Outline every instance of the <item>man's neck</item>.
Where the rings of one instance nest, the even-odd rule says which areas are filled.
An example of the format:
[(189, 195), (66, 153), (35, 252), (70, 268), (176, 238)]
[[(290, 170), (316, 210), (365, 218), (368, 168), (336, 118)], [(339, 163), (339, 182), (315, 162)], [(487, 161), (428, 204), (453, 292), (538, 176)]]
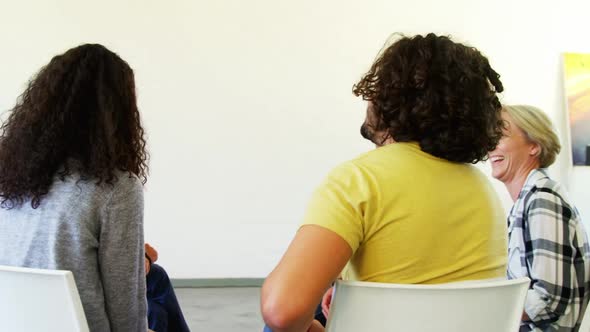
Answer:
[(390, 136), (389, 136), (380, 144), (375, 144), (376, 148), (377, 148), (391, 144), (395, 143), (395, 140)]

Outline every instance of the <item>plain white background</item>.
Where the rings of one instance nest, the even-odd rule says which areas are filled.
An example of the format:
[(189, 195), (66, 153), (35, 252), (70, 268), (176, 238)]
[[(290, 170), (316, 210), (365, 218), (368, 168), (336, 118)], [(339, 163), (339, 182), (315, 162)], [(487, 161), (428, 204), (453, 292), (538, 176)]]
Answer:
[[(565, 149), (551, 173), (566, 184), (589, 226), (590, 207), (587, 202), (590, 173), (588, 168), (571, 168), (561, 65), (561, 52), (590, 52), (590, 28), (587, 23), (590, 4), (587, 0), (555, 1), (512, 0), (484, 1), (462, 0), (433, 1), (253, 0), (168, 0), (105, 0), (101, 1), (61, 0), (0, 0), (0, 111), (10, 110), (30, 77), (53, 56), (84, 42), (100, 42), (125, 58), (135, 70), (140, 108), (148, 135), (152, 170), (146, 189), (145, 238), (159, 249), (162, 263), (176, 278), (263, 277), (274, 267), (299, 225), (310, 193), (332, 167), (371, 148), (358, 134), (364, 115), (364, 103), (352, 95), (351, 88), (371, 64), (378, 51), (394, 31), (410, 34), (433, 32), (450, 35), (483, 51), (501, 76), (506, 89), (502, 102), (533, 104), (546, 110), (557, 126)], [(507, 209), (511, 203), (501, 183), (494, 182)]]

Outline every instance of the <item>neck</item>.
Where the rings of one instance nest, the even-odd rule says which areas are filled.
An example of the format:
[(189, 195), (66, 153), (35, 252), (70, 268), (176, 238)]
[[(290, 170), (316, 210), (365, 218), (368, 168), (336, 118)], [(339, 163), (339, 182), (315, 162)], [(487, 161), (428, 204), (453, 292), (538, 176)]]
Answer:
[(516, 201), (523, 186), (524, 186), (524, 182), (526, 181), (526, 177), (516, 179), (510, 182), (505, 184), (506, 187), (513, 201)]
[(391, 136), (389, 136), (380, 144), (375, 144), (376, 148), (377, 148), (388, 145), (396, 142), (395, 141)]
[(504, 183), (513, 201), (516, 201), (524, 185), (527, 178), (531, 171), (538, 168), (538, 165), (532, 165), (522, 169), (511, 179), (505, 182)]

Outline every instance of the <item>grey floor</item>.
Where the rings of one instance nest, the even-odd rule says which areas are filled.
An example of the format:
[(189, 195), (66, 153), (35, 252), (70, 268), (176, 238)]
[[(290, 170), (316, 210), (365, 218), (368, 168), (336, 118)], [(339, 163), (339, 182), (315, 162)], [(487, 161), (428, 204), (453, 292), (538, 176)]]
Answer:
[(259, 296), (260, 288), (176, 288), (175, 290), (184, 314), (191, 331), (198, 332), (249, 332), (253, 331), (258, 332), (262, 332), (263, 324), (259, 308)]

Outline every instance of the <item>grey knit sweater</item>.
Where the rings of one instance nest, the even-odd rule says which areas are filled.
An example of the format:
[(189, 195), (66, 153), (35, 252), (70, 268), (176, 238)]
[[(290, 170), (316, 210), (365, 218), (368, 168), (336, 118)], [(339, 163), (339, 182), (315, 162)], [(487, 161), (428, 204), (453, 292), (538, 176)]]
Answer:
[(143, 189), (138, 179), (125, 173), (118, 173), (118, 180), (113, 186), (107, 185), (98, 186), (92, 181), (78, 181), (80, 176), (70, 176), (64, 181), (57, 179), (37, 210), (32, 208), (30, 202), (13, 209), (0, 208), (0, 265), (5, 265), (49, 269), (69, 270), (73, 272), (90, 329), (94, 332), (120, 332), (147, 331), (146, 297), (143, 246)]

